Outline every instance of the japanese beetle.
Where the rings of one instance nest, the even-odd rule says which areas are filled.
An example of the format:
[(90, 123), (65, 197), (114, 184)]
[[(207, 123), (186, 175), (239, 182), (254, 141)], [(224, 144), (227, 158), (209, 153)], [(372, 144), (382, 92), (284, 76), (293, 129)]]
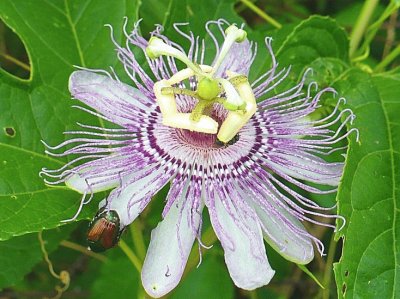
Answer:
[(221, 141), (217, 138), (216, 137), (215, 143), (217, 146), (218, 147), (227, 147), (227, 146), (235, 144), (239, 139), (240, 137), (239, 133), (237, 134), (230, 140), (226, 143), (225, 143)]
[(120, 227), (120, 219), (118, 213), (114, 210), (108, 210), (102, 207), (99, 211), (91, 222), (90, 222), (87, 234), (87, 239), (89, 247), (92, 251), (97, 252), (102, 252), (111, 248), (115, 246), (118, 242), (120, 238), (122, 231)]

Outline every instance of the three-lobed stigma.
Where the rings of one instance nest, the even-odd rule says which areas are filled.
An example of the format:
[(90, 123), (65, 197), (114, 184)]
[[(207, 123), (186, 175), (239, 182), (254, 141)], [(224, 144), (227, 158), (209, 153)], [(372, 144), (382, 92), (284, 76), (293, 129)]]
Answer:
[[(245, 41), (247, 35), (245, 31), (231, 24), (225, 31), (225, 39), (218, 56), (213, 66), (205, 65), (199, 65), (189, 59), (185, 53), (167, 44), (160, 38), (153, 36), (149, 41), (146, 51), (149, 58), (156, 59), (162, 55), (176, 58), (186, 64), (187, 68), (179, 71), (167, 79), (160, 80), (154, 84), (154, 92), (163, 117), (163, 124), (167, 126), (211, 134), (217, 134), (217, 139), (223, 144), (230, 144), (229, 141), (233, 139), (256, 111), (256, 101), (251, 87), (246, 76), (227, 70), (220, 77), (216, 75), (222, 63), (231, 49), (233, 44)], [(192, 111), (186, 113), (178, 112), (176, 100), (176, 95), (184, 95), (192, 97), (197, 101)], [(220, 126), (207, 112), (217, 103), (222, 105), (228, 112), (227, 116)], [(195, 77), (197, 84), (195, 91), (175, 86), (191, 77)]]

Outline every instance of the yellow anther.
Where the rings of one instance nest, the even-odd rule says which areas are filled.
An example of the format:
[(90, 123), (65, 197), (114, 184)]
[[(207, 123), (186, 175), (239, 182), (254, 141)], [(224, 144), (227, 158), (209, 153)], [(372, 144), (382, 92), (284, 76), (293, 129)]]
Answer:
[[(241, 80), (241, 83), (235, 86), (237, 91), (240, 96), (245, 102), (245, 111), (230, 111), (221, 126), (218, 133), (217, 137), (221, 142), (226, 143), (230, 141), (250, 119), (253, 116), (257, 109), (256, 99), (255, 98), (251, 87), (248, 81)], [(238, 75), (234, 73), (229, 71), (228, 76), (232, 78)]]
[(171, 87), (170, 83), (169, 85), (167, 81), (168, 80), (162, 80), (157, 82), (156, 82), (153, 87), (157, 102), (160, 108), (163, 118), (170, 117), (171, 117), (177, 114), (177, 109), (176, 105), (175, 96), (172, 94), (163, 94), (162, 89), (166, 87)]
[(191, 113), (178, 113), (172, 116), (163, 118), (163, 124), (167, 126), (178, 128), (185, 129), (192, 131), (201, 132), (211, 134), (216, 134), (218, 130), (218, 123), (210, 117), (205, 115), (200, 116), (199, 120), (195, 121), (191, 119)]

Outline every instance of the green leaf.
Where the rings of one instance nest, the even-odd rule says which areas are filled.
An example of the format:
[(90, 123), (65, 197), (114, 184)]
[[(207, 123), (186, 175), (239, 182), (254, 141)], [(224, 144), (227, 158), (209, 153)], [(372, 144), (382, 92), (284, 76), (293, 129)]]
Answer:
[[(122, 31), (123, 17), (133, 13), (130, 17), (131, 22), (135, 20), (138, 7), (135, 1), (120, 0), (116, 1), (86, 0), (69, 1), (23, 0), (5, 0), (0, 2), (0, 18), (19, 35), (25, 45), (31, 61), (31, 80), (21, 80), (0, 69), (0, 111), (6, 111), (0, 119), (0, 223), (1, 227), (0, 240), (27, 233), (58, 226), (61, 220), (71, 218), (77, 209), (81, 195), (62, 188), (56, 189), (46, 187), (38, 175), (42, 167), (59, 168), (66, 159), (52, 159), (44, 154), (44, 147), (39, 140), (44, 140), (52, 145), (58, 144), (66, 138), (63, 131), (77, 128), (75, 121), (93, 124), (103, 124), (97, 119), (70, 107), (73, 103), (67, 90), (68, 78), (74, 69), (73, 65), (86, 66), (92, 68), (107, 68), (115, 65), (117, 61), (113, 45), (110, 40), (110, 32), (103, 25), (109, 23), (116, 28), (114, 35), (117, 41), (122, 41)], [(5, 133), (5, 128), (12, 128), (15, 132), (15, 136), (11, 137)], [(88, 213), (83, 213), (79, 218), (86, 218)]]
[(204, 25), (207, 21), (212, 20), (224, 19), (231, 23), (236, 23), (240, 24), (244, 22), (236, 13), (233, 8), (236, 1), (232, 0), (206, 0), (202, 1), (178, 0), (171, 0), (169, 6), (168, 14), (165, 14), (165, 18), (163, 22), (168, 34), (173, 34), (173, 23), (177, 23), (190, 22), (190, 28), (196, 35), (205, 36), (206, 32)]
[[(19, 281), (31, 270), (34, 265), (43, 260), (43, 254), (41, 250), (37, 232), (17, 237), (10, 240), (0, 242), (0, 289), (6, 287), (12, 286)], [(43, 232), (43, 237), (45, 244), (46, 251), (49, 253), (55, 250), (61, 240), (65, 239), (70, 233), (73, 227), (74, 226), (69, 226), (62, 229), (56, 229), (49, 231)]]
[[(0, 147), (2, 156), (0, 166), (0, 190), (2, 191), (0, 205), (0, 224), (1, 228), (0, 233), (0, 240), (4, 240), (10, 237), (44, 229), (49, 229), (59, 224), (60, 220), (69, 218), (75, 214), (80, 198), (75, 192), (61, 188), (49, 188), (44, 185), (38, 173), (43, 165), (59, 167), (60, 163), (38, 153), (9, 145), (4, 144)], [(82, 213), (81, 217), (87, 217), (91, 208)]]
[(400, 245), (399, 238), (400, 174), (399, 170), (400, 160), (400, 124), (399, 120), (400, 110), (400, 72), (379, 75), (372, 77), (358, 70), (352, 70), (343, 76), (336, 86), (341, 95), (345, 96), (357, 117), (354, 126), (360, 130), (360, 145), (352, 141), (348, 156), (348, 161), (338, 195), (339, 207), (339, 213), (347, 219), (347, 226), (337, 235), (344, 238), (343, 254), (339, 263), (335, 264), (335, 273), (339, 296), (347, 298), (396, 298), (400, 296), (400, 282), (399, 278), (400, 268), (399, 260)]
[(90, 298), (96, 299), (99, 298), (112, 298), (116, 299), (133, 298), (137, 298), (136, 296), (141, 285), (140, 275), (125, 255), (121, 255), (121, 251), (119, 248), (115, 248), (109, 256), (108, 260), (102, 264), (100, 270), (97, 274), (98, 276), (92, 286)]
[(314, 60), (324, 58), (337, 58), (345, 62), (348, 62), (348, 39), (344, 30), (333, 20), (327, 17), (313, 16), (297, 25), (294, 29), (286, 38), (276, 53), (277, 59), (281, 67), (286, 67), (290, 65), (292, 68), (293, 80), (296, 81), (298, 76), (306, 66), (309, 66)]
[[(186, 298), (197, 299), (210, 298), (229, 299), (234, 298), (234, 287), (222, 258), (214, 254), (212, 254), (206, 255), (203, 262), (197, 269), (193, 269), (187, 277), (179, 284), (172, 297), (174, 299), (182, 299)], [(213, 248), (214, 252), (218, 249), (217, 248)]]
[(321, 282), (318, 279), (306, 266), (301, 264), (297, 264), (298, 267), (307, 275), (317, 284), (318, 284), (321, 289), (325, 289), (325, 288)]
[[(179, 40), (181, 44), (186, 42), (173, 28), (173, 23), (188, 23), (188, 30), (192, 31), (203, 38), (206, 34), (205, 25), (206, 21), (224, 19), (231, 23), (243, 24), (244, 22), (237, 14), (234, 9), (235, 0), (206, 0), (202, 1), (184, 0), (173, 0), (167, 1), (149, 0), (142, 3), (139, 14), (143, 20), (141, 24), (142, 32), (145, 35), (154, 30), (154, 25), (159, 24), (163, 25), (166, 35), (173, 40)], [(206, 40), (211, 41), (207, 37)]]
[(306, 68), (311, 67), (314, 71), (314, 75), (311, 79), (317, 82), (321, 85), (327, 85), (336, 79), (344, 70), (348, 68), (348, 39), (345, 31), (333, 20), (327, 17), (315, 16), (311, 16), (310, 18), (297, 24), (286, 24), (281, 29), (268, 32), (264, 34), (257, 32), (252, 33), (250, 36), (255, 38), (258, 43), (258, 54), (254, 63), (253, 63), (250, 75), (251, 80), (254, 80), (270, 69), (271, 61), (269, 55), (267, 55), (263, 40), (267, 36), (273, 37), (272, 47), (274, 50), (279, 69), (291, 66), (291, 71), (285, 84), (281, 83), (277, 91), (283, 90), (299, 81), (299, 78)]
[[(318, 58), (311, 63), (310, 63), (309, 67), (311, 67), (313, 71), (312, 76), (308, 79), (318, 82), (319, 86), (324, 87), (330, 86), (348, 69), (348, 65), (344, 61), (337, 58), (333, 58), (327, 57), (329, 58)], [(336, 99), (335, 102), (336, 104)]]
[(269, 70), (271, 65), (272, 60), (269, 54), (265, 45), (265, 38), (270, 36), (273, 40), (272, 47), (275, 53), (280, 47), (286, 39), (286, 37), (292, 33), (294, 29), (299, 24), (284, 24), (281, 29), (276, 29), (265, 31), (264, 30), (258, 31), (253, 31), (249, 33), (249, 39), (257, 42), (257, 49), (258, 53), (252, 66), (250, 71), (249, 78), (250, 82), (254, 81)]
[(164, 25), (164, 20), (168, 19), (169, 12), (168, 8), (172, 3), (172, 1), (147, 0), (146, 0), (141, 3), (139, 11), (139, 14), (142, 19), (140, 25), (141, 33), (145, 36), (150, 36), (149, 32), (152, 32), (155, 28), (155, 24), (159, 24)]

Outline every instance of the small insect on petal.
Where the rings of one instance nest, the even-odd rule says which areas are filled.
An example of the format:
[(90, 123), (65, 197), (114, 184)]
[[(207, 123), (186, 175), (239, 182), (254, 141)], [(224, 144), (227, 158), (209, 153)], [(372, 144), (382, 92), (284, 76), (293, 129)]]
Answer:
[(95, 252), (102, 252), (115, 246), (118, 242), (122, 231), (120, 229), (120, 219), (118, 214), (116, 211), (112, 210), (101, 209), (97, 214), (89, 225), (89, 228), (87, 234), (87, 239), (90, 249)]

